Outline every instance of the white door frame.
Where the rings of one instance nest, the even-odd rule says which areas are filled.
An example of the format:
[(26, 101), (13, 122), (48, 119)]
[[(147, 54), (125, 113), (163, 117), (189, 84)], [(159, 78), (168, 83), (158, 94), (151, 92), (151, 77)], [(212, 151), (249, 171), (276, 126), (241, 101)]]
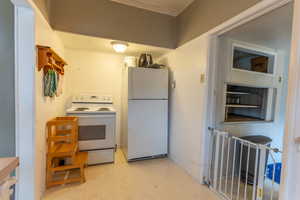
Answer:
[(299, 169), (300, 165), (299, 152), (299, 144), (295, 143), (295, 139), (300, 137), (299, 129), (300, 127), (300, 61), (300, 0), (294, 0), (294, 11), (292, 40), (290, 61), (288, 83), (288, 88), (287, 107), (285, 127), (284, 145), (283, 152), (283, 166), (282, 183), (280, 199), (282, 200), (299, 199), (300, 193), (299, 187), (300, 181), (300, 176)]
[(35, 122), (35, 67), (36, 63), (35, 50), (35, 17), (34, 12), (30, 4), (27, 0), (11, 0), (14, 5), (15, 37), (15, 110), (16, 118), (15, 116), (16, 124), (16, 155), (20, 160), (20, 165), (17, 170), (17, 176), (18, 182), (16, 186), (16, 200), (35, 200)]
[[(217, 37), (237, 27), (261, 16), (291, 2), (291, 0), (263, 0), (252, 7), (211, 30), (204, 34), (208, 37), (209, 43), (207, 51), (207, 68), (206, 77), (208, 77), (208, 82), (206, 90), (207, 97), (205, 100), (204, 107), (205, 113), (210, 113), (206, 115), (206, 124), (203, 128), (202, 148), (202, 163), (206, 166), (202, 170), (202, 177), (206, 178), (208, 172), (207, 168), (209, 165), (209, 158), (207, 152), (207, 145), (210, 139), (208, 127), (215, 127), (215, 122), (214, 117), (211, 113), (213, 113), (215, 109), (214, 105), (215, 99), (214, 91), (215, 85), (215, 78), (217, 65), (216, 61), (217, 49)], [(290, 180), (288, 172), (288, 168), (290, 170), (293, 157), (291, 150), (291, 146), (294, 142), (293, 135), (297, 134), (300, 135), (296, 130), (300, 130), (295, 128), (296, 120), (300, 121), (300, 115), (296, 117), (296, 106), (298, 109), (300, 114), (300, 103), (296, 104), (297, 100), (300, 102), (300, 93), (296, 95), (296, 89), (300, 90), (300, 79), (300, 4), (300, 0), (294, 0), (295, 5), (294, 12), (294, 18), (293, 37), (292, 41), (293, 45), (291, 51), (291, 57), (289, 69), (289, 74), (293, 74), (293, 76), (289, 75), (288, 86), (289, 84), (289, 93), (287, 101), (288, 107), (286, 118), (286, 128), (284, 137), (283, 158), (283, 166), (284, 166), (282, 178), (282, 183), (280, 187), (280, 200), (293, 199), (288, 197), (291, 190), (288, 180)], [(290, 166), (286, 166), (288, 162)]]

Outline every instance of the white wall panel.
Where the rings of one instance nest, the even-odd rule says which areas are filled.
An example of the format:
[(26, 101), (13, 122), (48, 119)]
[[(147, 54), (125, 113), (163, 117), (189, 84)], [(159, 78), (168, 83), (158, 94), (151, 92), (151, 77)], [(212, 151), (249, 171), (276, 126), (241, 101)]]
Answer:
[(202, 84), (200, 78), (201, 74), (206, 73), (207, 67), (207, 51), (208, 39), (206, 36), (202, 36), (190, 42), (161, 58), (161, 62), (167, 65), (170, 69), (170, 80), (176, 82), (176, 88), (170, 90), (170, 109), (169, 113), (170, 117), (169, 126), (169, 138), (170, 158), (186, 170), (195, 178), (200, 181), (204, 163), (202, 163), (202, 150), (203, 144), (202, 137), (204, 133), (205, 114), (204, 108), (206, 96), (206, 81)]

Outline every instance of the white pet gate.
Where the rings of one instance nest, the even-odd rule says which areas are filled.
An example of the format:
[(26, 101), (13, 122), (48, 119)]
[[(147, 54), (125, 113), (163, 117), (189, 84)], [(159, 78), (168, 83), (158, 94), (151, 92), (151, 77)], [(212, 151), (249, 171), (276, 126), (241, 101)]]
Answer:
[[(275, 181), (275, 170), (276, 162), (274, 154), (281, 153), (278, 149), (273, 149), (265, 145), (256, 144), (228, 134), (229, 133), (216, 130), (211, 130), (212, 136), (210, 147), (211, 156), (210, 158), (209, 181), (210, 188), (226, 200), (277, 200), (278, 198), (279, 185)], [(271, 179), (266, 177), (266, 164), (274, 164), (273, 167)]]

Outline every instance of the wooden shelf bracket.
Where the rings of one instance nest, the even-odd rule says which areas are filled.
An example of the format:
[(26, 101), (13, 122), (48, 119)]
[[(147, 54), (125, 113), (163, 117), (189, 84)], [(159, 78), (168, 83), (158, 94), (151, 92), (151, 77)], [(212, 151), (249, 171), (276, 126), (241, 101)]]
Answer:
[(67, 65), (66, 61), (59, 56), (55, 51), (50, 48), (51, 47), (45, 46), (37, 45), (38, 57), (38, 64), (37, 66), (39, 71), (43, 69), (45, 73), (46, 71), (47, 73), (48, 69), (52, 69), (58, 72), (59, 74), (64, 75), (64, 66)]

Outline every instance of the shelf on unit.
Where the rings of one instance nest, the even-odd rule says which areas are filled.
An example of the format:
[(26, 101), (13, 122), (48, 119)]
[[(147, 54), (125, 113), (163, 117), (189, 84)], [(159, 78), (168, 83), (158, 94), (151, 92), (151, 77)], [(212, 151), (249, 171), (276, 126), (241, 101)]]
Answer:
[(255, 122), (255, 121), (259, 122), (260, 121), (264, 121), (264, 120), (257, 118), (246, 116), (240, 115), (230, 114), (227, 116), (227, 120), (226, 118), (225, 123), (228, 122)]
[(84, 182), (85, 178), (82, 178), (81, 176), (80, 169), (72, 169), (74, 170), (62, 171), (57, 171), (53, 172), (52, 179), (52, 181), (47, 184), (47, 188), (53, 187), (54, 186), (66, 184), (76, 182)]
[(54, 167), (51, 169), (50, 170), (54, 172), (57, 171), (64, 171), (72, 169), (78, 169), (83, 166), (84, 166), (88, 158), (88, 153), (86, 152), (80, 152), (76, 154), (75, 158), (74, 163), (70, 165), (66, 165)]
[(236, 92), (228, 91), (225, 93), (229, 94), (240, 95), (251, 95), (251, 93), (241, 92)]
[(260, 106), (254, 105), (249, 105), (235, 104), (226, 104), (226, 107), (237, 108), (260, 108)]
[(75, 154), (77, 152), (78, 146), (77, 144), (61, 143), (63, 144), (57, 144), (52, 147), (49, 151), (48, 153), (50, 157), (50, 155), (59, 157), (60, 156), (67, 156)]

